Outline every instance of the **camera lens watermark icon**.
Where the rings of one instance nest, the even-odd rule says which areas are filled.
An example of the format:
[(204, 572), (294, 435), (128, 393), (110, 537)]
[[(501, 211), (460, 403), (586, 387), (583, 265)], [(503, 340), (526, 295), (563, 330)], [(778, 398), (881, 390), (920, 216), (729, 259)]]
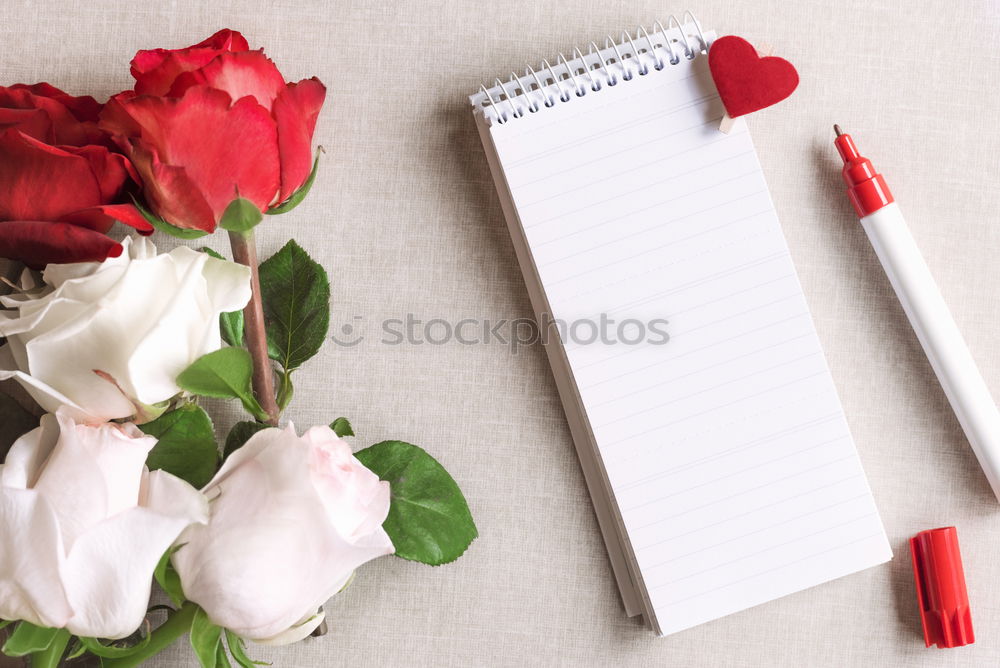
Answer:
[(364, 317), (356, 315), (351, 319), (357, 324), (345, 323), (338, 328), (334, 329), (330, 336), (334, 343), (342, 347), (353, 347), (361, 343), (365, 338), (358, 323), (362, 321)]

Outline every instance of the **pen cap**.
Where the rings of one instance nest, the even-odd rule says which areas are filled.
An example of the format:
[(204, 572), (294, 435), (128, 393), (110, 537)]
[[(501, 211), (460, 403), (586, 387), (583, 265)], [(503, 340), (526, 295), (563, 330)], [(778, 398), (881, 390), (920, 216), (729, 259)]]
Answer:
[(974, 643), (974, 635), (963, 567), (955, 527), (943, 527), (920, 532), (910, 540), (911, 553), (918, 601), (926, 646), (936, 645), (940, 648), (950, 648)]

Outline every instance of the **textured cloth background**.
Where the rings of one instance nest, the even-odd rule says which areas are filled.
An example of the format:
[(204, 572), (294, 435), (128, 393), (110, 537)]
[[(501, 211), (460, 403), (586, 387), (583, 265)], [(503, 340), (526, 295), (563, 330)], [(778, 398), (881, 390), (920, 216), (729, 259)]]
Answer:
[[(331, 89), (315, 138), (327, 149), (313, 193), (294, 213), (265, 221), (258, 232), (265, 257), (293, 236), (331, 272), (334, 314), (332, 334), (349, 324), (366, 338), (353, 348), (330, 344), (297, 375), (296, 397), (287, 416), (303, 427), (346, 415), (353, 421), (359, 446), (394, 437), (421, 444), (448, 466), (467, 494), (482, 535), (458, 563), (435, 569), (387, 557), (362, 568), (354, 585), (328, 605), (330, 634), (286, 649), (252, 648), (254, 656), (282, 666), (655, 665), (688, 666), (997, 666), (1000, 659), (1000, 511), (843, 192), (830, 124), (839, 122), (886, 175), (991, 387), (1000, 398), (1000, 344), (995, 333), (1000, 294), (1000, 108), (1000, 5), (995, 1), (730, 2), (693, 0), (673, 7), (649, 0), (367, 2), (363, 1), (92, 0), (61, 3), (5, 0), (0, 7), (0, 82), (47, 80), (74, 93), (105, 97), (131, 85), (127, 63), (137, 48), (186, 46), (225, 26), (241, 30), (276, 61), (289, 80), (318, 75)], [(802, 83), (791, 99), (749, 120), (769, 184), (896, 556), (892, 563), (660, 640), (623, 613), (544, 354), (538, 346), (512, 351), (504, 345), (383, 345), (380, 324), (385, 318), (529, 318), (530, 307), (465, 97), (482, 83), (538, 60), (689, 8), (715, 30), (769, 43), (798, 67)], [(923, 649), (905, 539), (917, 531), (949, 523), (959, 526), (978, 639), (974, 646), (948, 651)], [(161, 666), (196, 665), (184, 642), (157, 659)], [(236, 418), (235, 407), (213, 404), (222, 431)]]

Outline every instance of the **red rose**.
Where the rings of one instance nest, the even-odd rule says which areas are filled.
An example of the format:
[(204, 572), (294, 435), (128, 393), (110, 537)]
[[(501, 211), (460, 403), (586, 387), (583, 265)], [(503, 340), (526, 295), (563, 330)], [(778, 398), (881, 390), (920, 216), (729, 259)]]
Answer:
[(151, 227), (132, 205), (115, 204), (132, 168), (124, 156), (108, 151), (109, 137), (96, 127), (101, 105), (90, 97), (73, 97), (46, 83), (29, 86), (21, 84), (0, 88), (0, 256), (21, 261), (36, 268), (52, 263), (99, 261), (121, 254), (121, 245), (104, 235), (117, 219), (146, 232), (152, 232)]
[(264, 211), (283, 202), (306, 182), (312, 167), (312, 134), (325, 97), (325, 86), (316, 78), (289, 84), (262, 50), (251, 51), (241, 33), (224, 29), (203, 42), (184, 49), (139, 51), (131, 63), (136, 88), (113, 97), (102, 114), (101, 127), (109, 132), (135, 166), (141, 178), (146, 201), (154, 213), (175, 227), (213, 232), (226, 208), (238, 194)]

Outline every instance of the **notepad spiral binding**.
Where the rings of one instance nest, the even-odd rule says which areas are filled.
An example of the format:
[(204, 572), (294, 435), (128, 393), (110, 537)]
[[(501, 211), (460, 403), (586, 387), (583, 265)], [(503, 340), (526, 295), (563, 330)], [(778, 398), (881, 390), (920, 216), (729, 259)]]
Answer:
[(491, 120), (502, 124), (548, 107), (610, 87), (656, 70), (680, 63), (682, 58), (689, 60), (708, 52), (709, 42), (693, 12), (687, 11), (679, 22), (673, 15), (669, 16), (666, 27), (659, 21), (654, 22), (651, 34), (644, 26), (638, 26), (634, 37), (624, 30), (616, 42), (609, 34), (602, 49), (593, 40), (586, 55), (577, 47), (572, 50), (570, 60), (560, 53), (554, 66), (544, 59), (537, 70), (530, 65), (526, 66), (524, 75), (520, 76), (513, 71), (505, 84), (498, 76), (493, 87), (480, 86), (480, 92), (471, 99)]

